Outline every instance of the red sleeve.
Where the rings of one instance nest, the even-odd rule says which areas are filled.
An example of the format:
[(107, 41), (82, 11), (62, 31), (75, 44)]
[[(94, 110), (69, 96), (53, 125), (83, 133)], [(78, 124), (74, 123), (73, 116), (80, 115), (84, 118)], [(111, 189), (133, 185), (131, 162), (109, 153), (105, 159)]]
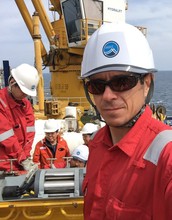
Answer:
[(0, 139), (1, 151), (0, 149), (1, 154), (1, 158), (5, 158), (9, 157), (13, 158), (17, 158), (19, 162), (26, 159), (26, 156), (22, 148), (22, 147), (18, 141), (18, 137), (16, 136), (14, 132), (12, 123), (9, 119), (8, 114), (7, 116), (5, 111), (4, 113), (0, 108), (0, 125), (1, 123), (0, 130)]
[[(171, 180), (168, 185), (166, 189), (165, 196), (165, 203), (166, 209), (165, 211), (166, 215), (166, 219), (172, 219), (172, 210), (171, 206), (172, 202), (172, 179)], [(170, 177), (172, 178), (172, 176)]]
[(155, 175), (154, 194), (154, 200), (153, 215), (154, 219), (172, 219), (172, 152), (172, 142), (169, 142), (166, 146), (161, 154), (161, 155), (158, 162)]
[(23, 148), (25, 153), (26, 157), (29, 157), (30, 155), (30, 151), (31, 151), (34, 138), (35, 134), (35, 120), (33, 110), (30, 102), (27, 99), (26, 104), (25, 114), (26, 116), (26, 142)]
[(35, 147), (35, 149), (33, 155), (33, 162), (38, 163), (40, 162), (40, 142), (38, 142)]
[(64, 139), (66, 150), (66, 157), (70, 157), (71, 156), (70, 151), (68, 147), (68, 145), (66, 141)]
[(38, 142), (35, 147), (35, 149), (33, 155), (33, 161), (34, 163), (38, 163), (38, 168), (41, 168), (41, 157), (40, 146), (40, 142)]

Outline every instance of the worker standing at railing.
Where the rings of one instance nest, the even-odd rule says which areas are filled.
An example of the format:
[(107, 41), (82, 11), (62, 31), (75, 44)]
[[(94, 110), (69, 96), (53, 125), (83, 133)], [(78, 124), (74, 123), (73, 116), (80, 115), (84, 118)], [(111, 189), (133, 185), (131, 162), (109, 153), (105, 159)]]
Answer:
[(71, 157), (72, 157), (70, 161), (69, 160), (70, 166), (71, 167), (86, 167), (86, 165), (88, 158), (89, 154), (89, 150), (88, 146), (87, 146), (83, 144), (82, 144), (78, 146), (73, 150)]
[(34, 128), (35, 121), (32, 107), (30, 101), (25, 97), (30, 96), (36, 96), (36, 90), (39, 80), (38, 72), (34, 67), (27, 64), (22, 64), (16, 68), (11, 70), (11, 74), (8, 80), (10, 86), (3, 88), (0, 92), (0, 154), (0, 170), (8, 172), (25, 170), (28, 171), (32, 167), (33, 163), (30, 157), (30, 152), (34, 138), (35, 132), (35, 126)]
[(39, 168), (43, 169), (54, 168), (65, 168), (67, 164), (66, 160), (62, 157), (70, 157), (70, 152), (67, 143), (64, 139), (60, 134), (59, 131), (60, 127), (56, 119), (49, 119), (45, 121), (44, 126), (45, 137), (40, 141), (36, 144), (33, 156), (33, 160), (35, 163), (39, 163)]

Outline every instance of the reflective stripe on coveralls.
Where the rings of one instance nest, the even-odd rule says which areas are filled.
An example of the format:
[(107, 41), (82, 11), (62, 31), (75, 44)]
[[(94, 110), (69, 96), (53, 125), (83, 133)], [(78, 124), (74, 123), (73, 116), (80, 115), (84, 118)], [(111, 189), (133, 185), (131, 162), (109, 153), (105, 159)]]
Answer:
[(151, 162), (156, 165), (157, 165), (160, 155), (162, 151), (168, 142), (172, 141), (172, 130), (163, 130), (165, 131), (161, 131), (154, 139), (147, 150), (143, 158)]
[(29, 126), (27, 127), (26, 128), (26, 132), (35, 132), (35, 126)]
[(11, 129), (1, 134), (0, 135), (0, 141), (3, 141), (13, 136), (14, 134), (14, 133), (13, 129)]
[[(3, 141), (13, 136), (14, 134), (14, 133), (13, 129), (11, 129), (1, 134), (0, 135), (0, 141)], [(27, 133), (32, 132), (36, 131), (35, 130), (35, 127), (33, 126), (29, 126), (31, 127), (27, 127), (26, 130)]]
[(0, 101), (4, 107), (5, 109), (7, 106), (4, 101), (0, 98)]

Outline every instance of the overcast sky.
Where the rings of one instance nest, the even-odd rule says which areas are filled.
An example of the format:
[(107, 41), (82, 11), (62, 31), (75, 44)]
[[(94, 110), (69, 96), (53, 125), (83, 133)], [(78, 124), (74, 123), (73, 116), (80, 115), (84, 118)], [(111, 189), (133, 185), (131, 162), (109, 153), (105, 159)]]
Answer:
[[(128, 10), (126, 13), (126, 21), (129, 23), (134, 25), (147, 27), (148, 31), (147, 36), (148, 40), (153, 51), (155, 63), (156, 68), (160, 70), (172, 70), (172, 0), (128, 0)], [(33, 42), (16, 5), (15, 0), (0, 0), (0, 28), (1, 32), (0, 37), (0, 67), (2, 67), (2, 60), (9, 60), (11, 68), (13, 68), (22, 63), (28, 63), (33, 65), (34, 61), (34, 56)], [(30, 0), (25, 0), (26, 4), (30, 3), (29, 8), (32, 16), (34, 11)], [(48, 40), (44, 36), (43, 41), (47, 50), (49, 50), (48, 45), (49, 47)], [(47, 9), (48, 7), (48, 0), (43, 0)]]

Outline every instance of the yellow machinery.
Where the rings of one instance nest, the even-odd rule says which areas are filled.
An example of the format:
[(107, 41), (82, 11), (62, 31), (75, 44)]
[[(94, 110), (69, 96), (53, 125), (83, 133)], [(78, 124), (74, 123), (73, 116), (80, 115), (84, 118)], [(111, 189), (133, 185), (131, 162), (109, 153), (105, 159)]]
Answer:
[[(128, 5), (126, 0), (49, 0), (49, 9), (54, 15), (53, 21), (50, 20), (42, 2), (42, 0), (31, 0), (33, 4), (35, 11), (32, 16), (30, 15), (24, 0), (15, 0), (21, 14), (29, 31), (34, 43), (35, 53), (35, 63), (40, 75), (40, 81), (38, 87), (38, 104), (35, 108), (35, 114), (36, 118), (62, 118), (66, 117), (65, 108), (67, 106), (76, 106), (76, 119), (82, 121), (84, 124), (84, 116), (85, 114), (89, 121), (95, 114), (85, 96), (82, 81), (80, 78), (81, 65), (84, 48), (89, 38), (94, 32), (97, 29), (105, 22), (110, 22), (125, 21), (125, 13)], [(42, 66), (49, 68), (51, 76), (50, 91), (51, 89), (51, 99), (44, 98), (44, 83), (42, 73)], [(40, 22), (48, 39), (49, 47), (49, 51), (47, 52), (41, 39), (40, 28)], [(138, 27), (145, 35), (146, 33), (146, 28)], [(92, 117), (88, 117), (89, 114)]]
[(33, 219), (37, 220), (41, 219), (52, 220), (58, 219), (59, 220), (83, 220), (83, 210), (82, 183), (83, 179), (85, 175), (85, 168), (72, 168), (56, 169), (38, 170), (34, 168), (26, 175), (16, 176), (7, 176), (3, 178), (4, 173), (0, 175), (0, 220), (24, 220)]
[[(100, 0), (102, 1), (94, 0), (49, 0), (49, 9), (54, 15), (54, 20), (50, 22), (48, 15), (41, 0), (32, 0), (35, 11), (32, 16), (30, 15), (24, 0), (15, 0), (18, 7), (33, 40), (35, 51), (35, 63), (40, 75), (40, 82), (38, 88), (38, 106), (35, 110), (36, 118), (42, 117), (65, 118), (65, 106), (76, 106), (77, 112), (77, 119), (83, 115), (85, 111), (91, 110), (90, 105), (86, 99), (80, 75), (81, 65), (84, 48), (89, 38), (92, 34), (102, 23), (106, 22), (125, 21), (125, 11), (127, 8), (127, 4), (125, 0)], [(47, 100), (44, 96), (44, 84), (42, 74), (42, 66), (49, 67), (51, 78), (50, 88), (52, 98)], [(49, 51), (47, 52), (42, 41), (39, 26), (40, 26), (39, 22), (41, 23), (47, 37), (49, 44)]]

